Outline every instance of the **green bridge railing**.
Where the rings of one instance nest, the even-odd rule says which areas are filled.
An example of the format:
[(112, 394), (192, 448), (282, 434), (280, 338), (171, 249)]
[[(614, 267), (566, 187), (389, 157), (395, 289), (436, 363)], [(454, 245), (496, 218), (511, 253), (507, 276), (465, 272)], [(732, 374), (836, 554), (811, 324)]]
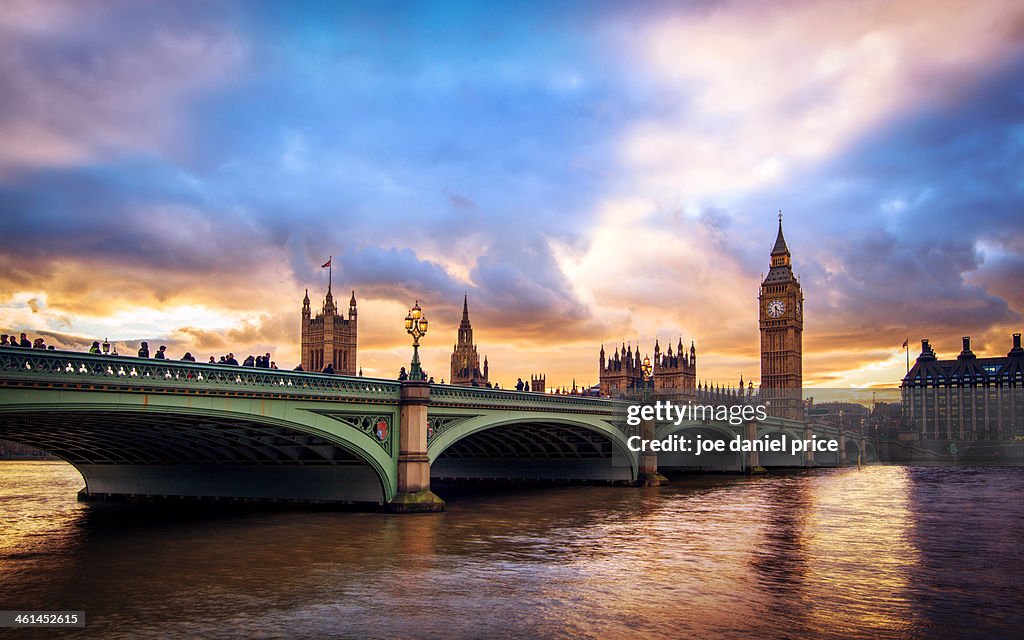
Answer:
[[(103, 388), (143, 392), (202, 392), (338, 399), (399, 403), (401, 383), (393, 380), (204, 363), (21, 348), (0, 347), (0, 386), (47, 386)], [(623, 402), (607, 399), (435, 384), (431, 388), (431, 404), (441, 406), (529, 409), (610, 414), (621, 408)]]
[(351, 399), (398, 403), (401, 384), (396, 381), (238, 366), (91, 354), (9, 347), (0, 349), (0, 386), (83, 385), (91, 388), (104, 387), (127, 390), (172, 392), (176, 391), (254, 393), (263, 395), (315, 397), (327, 399), (342, 396)]

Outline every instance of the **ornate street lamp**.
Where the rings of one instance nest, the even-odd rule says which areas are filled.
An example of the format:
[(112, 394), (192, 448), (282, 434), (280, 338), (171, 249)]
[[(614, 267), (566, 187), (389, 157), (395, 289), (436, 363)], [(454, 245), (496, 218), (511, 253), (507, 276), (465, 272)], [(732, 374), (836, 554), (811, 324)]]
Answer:
[(641, 368), (642, 378), (642, 400), (645, 405), (649, 400), (649, 386), (652, 376), (653, 368), (649, 356), (645, 356), (642, 362)]
[(425, 376), (422, 371), (418, 352), (419, 340), (427, 333), (428, 327), (428, 322), (419, 305), (418, 306), (418, 299), (405, 318), (405, 327), (407, 332), (412, 336), (414, 352), (409, 375), (409, 380), (419, 381), (424, 380)]
[(105, 338), (103, 343), (102, 346), (102, 353), (105, 355), (109, 354), (110, 350), (110, 346), (111, 346), (107, 339)]

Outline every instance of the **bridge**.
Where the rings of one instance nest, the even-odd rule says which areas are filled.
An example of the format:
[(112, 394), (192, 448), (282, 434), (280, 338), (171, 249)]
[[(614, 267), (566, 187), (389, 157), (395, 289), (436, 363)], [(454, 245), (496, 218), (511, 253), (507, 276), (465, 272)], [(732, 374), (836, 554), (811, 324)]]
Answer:
[[(18, 348), (0, 348), (0, 438), (43, 449), (73, 465), (84, 477), (83, 500), (150, 498), (296, 501), (306, 503), (372, 503), (397, 512), (441, 510), (444, 502), (431, 492), (431, 480), (537, 480), (659, 484), (662, 472), (691, 470), (749, 472), (762, 468), (837, 465), (874, 455), (871, 443), (826, 427), (775, 418), (738, 425), (705, 420), (663, 425), (649, 420), (632, 427), (626, 419), (627, 401), (231, 366)], [(720, 438), (834, 438), (840, 440), (840, 451), (815, 454), (766, 453), (635, 453), (628, 447), (632, 436), (661, 439), (674, 435)]]

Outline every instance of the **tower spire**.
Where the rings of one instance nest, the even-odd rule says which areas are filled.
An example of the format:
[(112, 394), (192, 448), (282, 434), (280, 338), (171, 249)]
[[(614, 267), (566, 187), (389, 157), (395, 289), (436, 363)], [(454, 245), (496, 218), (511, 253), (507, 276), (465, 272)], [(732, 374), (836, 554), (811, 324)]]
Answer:
[(791, 255), (783, 233), (782, 222), (782, 213), (780, 208), (778, 215), (779, 222), (777, 236), (774, 246), (771, 252), (771, 256), (782, 255)]

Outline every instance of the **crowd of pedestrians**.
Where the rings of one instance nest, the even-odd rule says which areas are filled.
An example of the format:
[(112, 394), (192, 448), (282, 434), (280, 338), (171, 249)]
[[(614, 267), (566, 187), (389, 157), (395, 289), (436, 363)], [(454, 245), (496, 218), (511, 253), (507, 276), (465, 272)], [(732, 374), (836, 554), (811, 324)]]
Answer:
[[(269, 351), (261, 356), (248, 355), (240, 364), (234, 354), (230, 352), (218, 357), (210, 356), (207, 364), (261, 368), (277, 370), (278, 366), (271, 358)], [(18, 336), (7, 334), (0, 334), (0, 347), (10, 347), (55, 350), (54, 346), (45, 344), (44, 338), (40, 337), (30, 340), (25, 332)], [(142, 341), (138, 350), (138, 357), (160, 360), (170, 360), (166, 345), (160, 345), (152, 355), (147, 341)], [(117, 348), (104, 341), (102, 348), (99, 341), (93, 341), (88, 353), (94, 354), (118, 356)], [(192, 352), (186, 352), (181, 356), (180, 361), (193, 363), (198, 362)], [(517, 391), (530, 391), (529, 384), (519, 378), (515, 387)], [(404, 381), (410, 379), (405, 367), (401, 367), (397, 380)], [(332, 363), (328, 363), (321, 372), (334, 375), (335, 371)], [(499, 384), (487, 382), (486, 388), (500, 389)], [(429, 384), (435, 384), (435, 379), (423, 372)], [(300, 372), (305, 371), (300, 363), (294, 370)], [(477, 382), (473, 381), (470, 386), (481, 386)], [(446, 384), (443, 378), (439, 384)]]
[(20, 338), (13, 335), (4, 334), (0, 334), (0, 347), (5, 346), (9, 347), (28, 348), (50, 350), (55, 350), (55, 347), (51, 345), (46, 345), (43, 338), (37, 337), (34, 341), (30, 341), (26, 333), (21, 333)]
[[(265, 355), (257, 356), (250, 355), (240, 364), (233, 353), (222, 355), (218, 359), (214, 356), (210, 356), (208, 364), (215, 364), (254, 367), (255, 368), (278, 369), (277, 364), (271, 359), (271, 355), (268, 351)], [(12, 334), (0, 334), (0, 347), (11, 347), (55, 350), (54, 346), (45, 344), (44, 338), (38, 336), (34, 341), (30, 341), (26, 333), (21, 333), (20, 337)], [(166, 345), (160, 345), (152, 355), (148, 341), (142, 341), (137, 353), (139, 358), (150, 358), (158, 360), (170, 360)], [(90, 354), (118, 356), (116, 345), (111, 345), (105, 340), (102, 346), (99, 341), (93, 341), (88, 351)], [(180, 361), (187, 362), (198, 362), (192, 352), (186, 352), (181, 356)], [(300, 365), (296, 370), (302, 370)]]

